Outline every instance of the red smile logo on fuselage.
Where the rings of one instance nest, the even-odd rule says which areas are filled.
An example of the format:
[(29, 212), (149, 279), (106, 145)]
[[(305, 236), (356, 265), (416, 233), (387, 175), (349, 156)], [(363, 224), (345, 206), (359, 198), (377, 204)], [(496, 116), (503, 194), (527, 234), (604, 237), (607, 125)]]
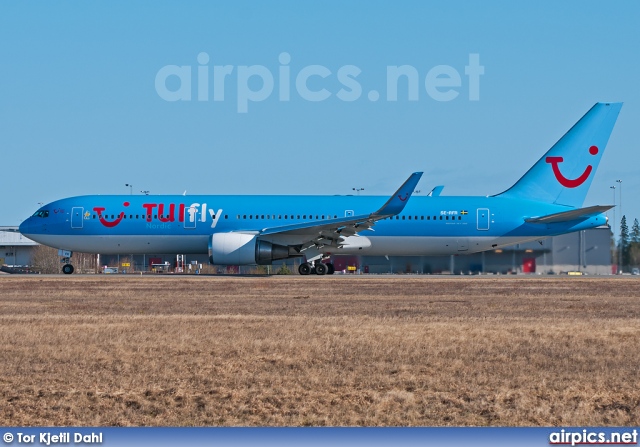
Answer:
[[(568, 188), (574, 188), (580, 186), (587, 180), (593, 169), (592, 165), (588, 165), (583, 173), (578, 177), (574, 179), (568, 179), (560, 172), (559, 163), (563, 162), (563, 157), (559, 157), (549, 156), (544, 160), (548, 163), (552, 165), (553, 172), (556, 178), (561, 185)], [(591, 146), (589, 149), (589, 153), (594, 156), (598, 154), (599, 150), (597, 146)]]
[[(103, 207), (94, 207), (93, 210), (98, 214), (98, 218), (101, 224), (108, 228), (112, 228), (116, 226), (121, 222), (124, 217), (125, 213), (121, 212), (115, 220), (111, 221), (106, 220), (105, 216), (102, 215), (102, 212), (106, 209)], [(129, 202), (125, 202), (122, 204), (127, 208), (130, 204)]]

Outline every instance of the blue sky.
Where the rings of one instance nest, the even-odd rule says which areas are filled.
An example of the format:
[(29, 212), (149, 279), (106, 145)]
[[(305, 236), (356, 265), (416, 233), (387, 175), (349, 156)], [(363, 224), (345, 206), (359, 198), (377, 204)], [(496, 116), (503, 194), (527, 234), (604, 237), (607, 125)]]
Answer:
[[(640, 192), (637, 124), (640, 120), (640, 98), (638, 86), (640, 35), (637, 31), (640, 4), (636, 2), (348, 2), (63, 2), (32, 3), (7, 1), (0, 4), (0, 159), (4, 194), (0, 200), (0, 225), (16, 225), (35, 211), (39, 203), (82, 194), (129, 194), (126, 182), (155, 194), (304, 194), (348, 194), (357, 186), (367, 194), (388, 195), (413, 171), (426, 171), (418, 189), (426, 193), (435, 185), (445, 185), (444, 195), (490, 195), (507, 189), (597, 101), (621, 101), (625, 103), (585, 205), (612, 204), (615, 179), (623, 180), (623, 211), (629, 218), (640, 217), (640, 204), (634, 199)], [(248, 113), (238, 113), (238, 93), (246, 91), (238, 78), (241, 66), (261, 66), (274, 75), (274, 90), (265, 100), (248, 103)], [(192, 67), (191, 101), (167, 101), (157, 92), (155, 81), (159, 70), (169, 65)], [(441, 102), (429, 96), (424, 84), (428, 71), (444, 64), (461, 74), (457, 98)], [(409, 102), (407, 88), (401, 82), (397, 101), (386, 100), (387, 66), (413, 66), (419, 77), (419, 100)], [(327, 67), (330, 76), (308, 78), (309, 90), (325, 89), (332, 95), (324, 101), (307, 101), (296, 91), (295, 76), (311, 64)], [(357, 66), (362, 95), (352, 102), (339, 99), (338, 70), (345, 66)], [(471, 54), (477, 54), (485, 73), (479, 77), (479, 101), (469, 101), (469, 77), (464, 74)], [(213, 69), (227, 64), (234, 68), (226, 83), (224, 101), (213, 101)], [(208, 54), (209, 94), (206, 101), (198, 101), (198, 54)], [(289, 53), (290, 101), (279, 100), (280, 53)], [(167, 89), (177, 90), (181, 85), (176, 76), (166, 79)], [(246, 87), (259, 91), (263, 83), (255, 76)], [(379, 91), (380, 100), (370, 101), (368, 92)]]

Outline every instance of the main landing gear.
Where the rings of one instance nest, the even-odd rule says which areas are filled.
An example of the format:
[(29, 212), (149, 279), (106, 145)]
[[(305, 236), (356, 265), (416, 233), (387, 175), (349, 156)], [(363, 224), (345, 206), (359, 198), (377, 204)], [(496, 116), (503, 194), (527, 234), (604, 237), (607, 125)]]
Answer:
[(332, 263), (328, 263), (316, 262), (312, 264), (305, 262), (299, 266), (298, 271), (300, 275), (307, 275), (311, 274), (324, 275), (332, 275), (335, 271), (334, 267)]

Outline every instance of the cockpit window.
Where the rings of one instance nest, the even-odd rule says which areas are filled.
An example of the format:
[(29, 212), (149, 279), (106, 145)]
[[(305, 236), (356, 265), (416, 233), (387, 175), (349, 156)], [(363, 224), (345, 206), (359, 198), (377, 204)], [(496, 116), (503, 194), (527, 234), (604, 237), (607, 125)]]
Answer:
[(47, 210), (39, 210), (32, 216), (34, 217), (47, 218), (49, 215), (49, 211)]

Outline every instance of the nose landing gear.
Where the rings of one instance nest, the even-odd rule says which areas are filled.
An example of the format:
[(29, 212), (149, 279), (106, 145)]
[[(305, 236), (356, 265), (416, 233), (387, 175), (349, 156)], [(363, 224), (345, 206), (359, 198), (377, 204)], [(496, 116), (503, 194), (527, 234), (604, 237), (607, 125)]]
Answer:
[(66, 250), (60, 249), (59, 251), (58, 249), (58, 254), (61, 258), (60, 262), (64, 264), (62, 268), (62, 273), (67, 274), (71, 274), (74, 272), (74, 268), (72, 264), (71, 265), (71, 260), (72, 252), (68, 250)]

